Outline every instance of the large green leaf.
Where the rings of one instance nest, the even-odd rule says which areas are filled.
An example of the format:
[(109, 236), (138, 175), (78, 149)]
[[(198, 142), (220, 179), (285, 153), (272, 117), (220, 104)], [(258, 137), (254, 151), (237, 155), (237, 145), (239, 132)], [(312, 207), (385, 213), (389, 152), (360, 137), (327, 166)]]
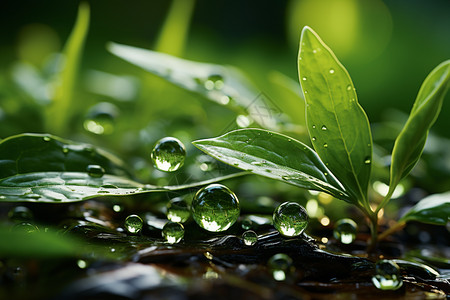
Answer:
[[(51, 135), (35, 134), (22, 134), (5, 139), (0, 142), (0, 202), (14, 202), (18, 201), (33, 202), (69, 202), (80, 201), (95, 197), (129, 195), (143, 193), (187, 189), (242, 175), (245, 173), (237, 173), (204, 181), (182, 185), (170, 186), (157, 186), (140, 183), (132, 180), (122, 161), (118, 158), (102, 150), (86, 144), (75, 143)], [(100, 177), (90, 176), (86, 170), (87, 166), (95, 164), (104, 168), (106, 174)]]
[(252, 85), (239, 70), (233, 67), (190, 61), (163, 53), (115, 43), (108, 43), (108, 50), (115, 55), (186, 90), (193, 92), (219, 104), (224, 105), (240, 113), (247, 113), (256, 123), (265, 128), (275, 130), (279, 130), (280, 121), (279, 117), (280, 111), (258, 91)]
[(405, 214), (398, 222), (418, 221), (424, 223), (434, 224), (439, 225), (446, 225), (450, 220), (450, 192), (439, 194), (434, 194), (427, 197), (421, 200), (408, 211)]
[(339, 182), (323, 163), (314, 151), (306, 145), (290, 137), (277, 133), (260, 129), (243, 129), (232, 131), (219, 137), (210, 139), (198, 140), (193, 143), (196, 147), (217, 159), (223, 162), (244, 170), (270, 178), (280, 180), (304, 188), (321, 191), (325, 192), (343, 200), (349, 201), (348, 195), (345, 190)]
[(306, 102), (306, 108), (307, 126), (314, 148), (324, 163), (339, 180), (349, 193), (353, 203), (358, 203), (368, 209), (367, 190), (370, 175), (372, 158), (372, 139), (368, 120), (364, 111), (357, 101), (357, 96), (351, 79), (347, 71), (316, 33), (310, 27), (305, 27), (302, 31), (298, 61), (300, 83), (302, 87)]
[(427, 77), (421, 87), (408, 119), (406, 123), (395, 142), (392, 154), (392, 159), (390, 173), (390, 191), (391, 193), (403, 177), (407, 176), (419, 159), (422, 153), (428, 134), (429, 130), (434, 123), (438, 116), (446, 93), (450, 85), (450, 60), (447, 60), (436, 67)]
[(82, 52), (89, 27), (90, 15), (90, 10), (89, 6), (86, 2), (82, 2), (79, 7), (78, 16), (73, 29), (63, 51), (64, 59), (64, 64), (60, 76), (60, 81), (53, 98), (53, 102), (49, 109), (47, 118), (48, 124), (48, 129), (57, 134), (63, 133), (67, 128), (68, 121), (70, 121), (71, 114), (74, 98), (75, 88)]

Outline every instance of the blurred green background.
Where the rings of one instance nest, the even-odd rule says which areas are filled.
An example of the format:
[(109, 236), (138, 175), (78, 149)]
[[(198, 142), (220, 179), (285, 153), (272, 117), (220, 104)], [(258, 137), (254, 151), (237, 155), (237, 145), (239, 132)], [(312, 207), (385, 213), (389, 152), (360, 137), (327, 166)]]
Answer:
[[(5, 1), (0, 4), (0, 20), (2, 33), (0, 39), (0, 138), (24, 132), (47, 132), (113, 149), (120, 154), (142, 154), (138, 147), (150, 145), (165, 135), (176, 135), (186, 144), (195, 139), (218, 135), (229, 129), (236, 117), (234, 112), (178, 88), (110, 54), (105, 47), (109, 41), (160, 51), (191, 60), (236, 66), (244, 72), (260, 91), (291, 117), (293, 123), (301, 123), (303, 119), (303, 101), (297, 94), (297, 52), (301, 28), (305, 25), (312, 27), (334, 51), (351, 75), (362, 105), (373, 123), (389, 120), (403, 122), (402, 114), (392, 110), (408, 113), (423, 80), (436, 65), (450, 57), (450, 4), (449, 0), (419, 1), (344, 0), (238, 1), (177, 0), (171, 1), (90, 1), (90, 24), (81, 59), (70, 116), (63, 128), (52, 128), (47, 121), (52, 116), (42, 112), (52, 102), (51, 89), (54, 84), (59, 52), (63, 49), (77, 18), (78, 1)], [(83, 129), (84, 120), (92, 113), (91, 106), (101, 102), (112, 103), (113, 107), (106, 108), (114, 117), (114, 127), (100, 135)], [(432, 130), (449, 138), (450, 106), (447, 96), (441, 114)], [(292, 130), (291, 134), (306, 141), (304, 132)], [(298, 107), (291, 107), (298, 98)]]

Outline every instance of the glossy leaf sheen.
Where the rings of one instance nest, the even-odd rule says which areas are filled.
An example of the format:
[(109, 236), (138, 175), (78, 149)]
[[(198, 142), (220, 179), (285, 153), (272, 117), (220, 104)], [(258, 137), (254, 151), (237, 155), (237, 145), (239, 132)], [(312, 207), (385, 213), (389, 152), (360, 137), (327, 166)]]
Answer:
[(368, 120), (364, 111), (358, 102), (355, 90), (349, 74), (332, 52), (312, 29), (305, 27), (302, 32), (299, 55), (299, 76), (306, 102), (307, 126), (314, 148), (322, 160), (348, 191), (353, 203), (359, 203), (368, 207), (367, 200), (367, 188), (371, 170), (372, 152), (372, 139)]
[(427, 77), (421, 87), (409, 117), (406, 123), (395, 142), (392, 156), (390, 185), (390, 189), (394, 189), (403, 177), (407, 176), (419, 159), (422, 153), (428, 134), (429, 130), (434, 123), (439, 114), (445, 95), (450, 85), (450, 60), (447, 60), (436, 67)]
[(442, 225), (446, 225), (450, 220), (450, 192), (439, 194), (434, 194), (429, 196), (425, 198), (420, 201), (409, 210), (398, 222), (417, 221), (431, 224)]
[(342, 186), (322, 162), (315, 152), (310, 148), (304, 144), (294, 139), (284, 135), (269, 131), (258, 129), (243, 129), (230, 132), (217, 138), (198, 140), (193, 143), (196, 147), (217, 159), (223, 162), (244, 170), (270, 178), (280, 180), (304, 188), (321, 191), (325, 192), (343, 200), (348, 201), (348, 196)]
[[(227, 102), (229, 107), (241, 113), (247, 111), (251, 118), (262, 127), (274, 130), (278, 128), (278, 118), (276, 114), (271, 113), (269, 104), (264, 101), (260, 94), (250, 83), (239, 70), (233, 67), (191, 61), (183, 59), (167, 54), (135, 47), (113, 43), (109, 43), (107, 47), (110, 52), (119, 57), (186, 90), (196, 93), (212, 101), (222, 105)], [(222, 79), (224, 85), (219, 88), (207, 89), (204, 84), (210, 76), (216, 76)]]

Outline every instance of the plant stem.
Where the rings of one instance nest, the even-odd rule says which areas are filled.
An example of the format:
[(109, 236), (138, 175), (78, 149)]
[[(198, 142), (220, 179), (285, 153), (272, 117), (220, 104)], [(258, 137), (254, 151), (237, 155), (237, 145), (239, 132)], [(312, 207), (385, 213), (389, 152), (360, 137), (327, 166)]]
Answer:
[(370, 221), (370, 225), (371, 237), (370, 243), (368, 247), (367, 252), (372, 252), (375, 248), (378, 242), (378, 218), (377, 213), (374, 213), (371, 211), (373, 213), (368, 216)]
[(405, 227), (406, 224), (407, 223), (402, 221), (397, 223), (393, 226), (392, 226), (381, 234), (379, 235), (378, 240), (382, 240), (386, 238), (388, 236), (400, 230)]
[(395, 190), (396, 184), (392, 189), (390, 186), (390, 188), (387, 195), (384, 197), (382, 201), (378, 206), (375, 211), (375, 214), (379, 214), (378, 213), (387, 203), (391, 198)]

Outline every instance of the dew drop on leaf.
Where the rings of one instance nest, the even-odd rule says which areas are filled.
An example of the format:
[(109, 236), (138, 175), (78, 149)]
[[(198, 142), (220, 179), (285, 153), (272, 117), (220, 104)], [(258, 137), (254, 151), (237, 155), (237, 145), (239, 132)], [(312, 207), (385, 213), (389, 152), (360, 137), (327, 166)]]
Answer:
[(178, 170), (182, 166), (183, 166), (186, 155), (185, 147), (183, 143), (177, 139), (173, 137), (166, 137), (159, 140), (154, 147), (151, 153), (151, 157), (154, 164), (156, 168), (162, 171), (168, 172), (172, 172)]
[(62, 150), (64, 154), (68, 154), (69, 152), (69, 148), (67, 146), (63, 146)]
[(333, 236), (339, 241), (343, 244), (351, 244), (355, 239), (357, 231), (357, 225), (353, 220), (348, 218), (344, 218), (336, 222), (333, 233)]
[(239, 201), (235, 194), (225, 186), (220, 184), (211, 184), (201, 189), (196, 193), (192, 202), (192, 215), (196, 223), (205, 230), (213, 232), (219, 232), (227, 230), (232, 225), (235, 223), (240, 214)]
[(300, 204), (293, 202), (284, 202), (278, 206), (275, 210), (273, 214), (273, 222), (274, 226), (282, 235), (290, 237), (297, 236), (301, 234), (304, 231), (308, 224), (308, 215), (306, 210)]
[(372, 278), (372, 282), (377, 289), (384, 290), (396, 290), (400, 288), (403, 284), (400, 274), (399, 266), (395, 262), (388, 260), (381, 260), (376, 263), (375, 268), (375, 273)]
[(101, 102), (91, 107), (87, 112), (83, 126), (85, 130), (98, 135), (108, 135), (113, 133), (115, 129), (115, 123), (117, 118), (119, 114), (119, 110), (114, 104), (106, 102)]
[(324, 148), (327, 148), (328, 146), (327, 142), (326, 144), (325, 142), (323, 145)]
[(204, 83), (204, 87), (208, 90), (221, 90), (224, 86), (224, 81), (222, 76), (218, 74), (213, 74), (215, 75), (210, 75)]
[(190, 215), (190, 209), (186, 201), (181, 197), (175, 197), (168, 202), (166, 208), (166, 213), (167, 219), (173, 222), (177, 222), (182, 223), (186, 222), (189, 219)]
[(312, 128), (315, 129), (316, 127), (316, 125), (312, 125)]
[(132, 234), (136, 234), (140, 232), (143, 226), (143, 221), (138, 215), (132, 214), (133, 215), (129, 215), (125, 220), (124, 225), (128, 233)]
[(349, 84), (347, 87), (347, 89), (349, 92), (352, 88), (353, 87)]
[(173, 222), (170, 221), (166, 223), (162, 229), (162, 235), (166, 241), (167, 242), (171, 244), (179, 243), (183, 238), (185, 232), (184, 227), (181, 223)]
[(369, 156), (365, 158), (364, 163), (367, 164), (367, 165), (371, 163), (371, 160)]
[(326, 129), (328, 128), (324, 125), (320, 128), (324, 131), (328, 130)]
[(98, 165), (88, 165), (86, 168), (86, 173), (87, 171), (88, 175), (94, 178), (101, 178), (105, 173), (105, 169), (102, 167)]
[(308, 79), (306, 77), (302, 77), (302, 80), (305, 81)]
[(334, 74), (335, 72), (336, 71), (332, 68), (330, 68), (329, 71), (330, 74)]
[(291, 258), (286, 254), (282, 253), (279, 253), (274, 255), (268, 260), (267, 265), (274, 279), (278, 281), (284, 281), (289, 274), (292, 270), (292, 264), (293, 262)]
[(312, 141), (316, 141), (316, 137), (312, 137)]
[(242, 234), (242, 238), (246, 246), (251, 246), (255, 245), (258, 240), (258, 237), (255, 231), (251, 230), (247, 230)]
[(39, 228), (35, 225), (28, 222), (22, 222), (13, 226), (12, 230), (14, 231), (28, 233), (28, 234), (32, 233), (40, 231), (39, 230)]
[(43, 139), (45, 142), (48, 142), (52, 139), (48, 136), (44, 136)]

